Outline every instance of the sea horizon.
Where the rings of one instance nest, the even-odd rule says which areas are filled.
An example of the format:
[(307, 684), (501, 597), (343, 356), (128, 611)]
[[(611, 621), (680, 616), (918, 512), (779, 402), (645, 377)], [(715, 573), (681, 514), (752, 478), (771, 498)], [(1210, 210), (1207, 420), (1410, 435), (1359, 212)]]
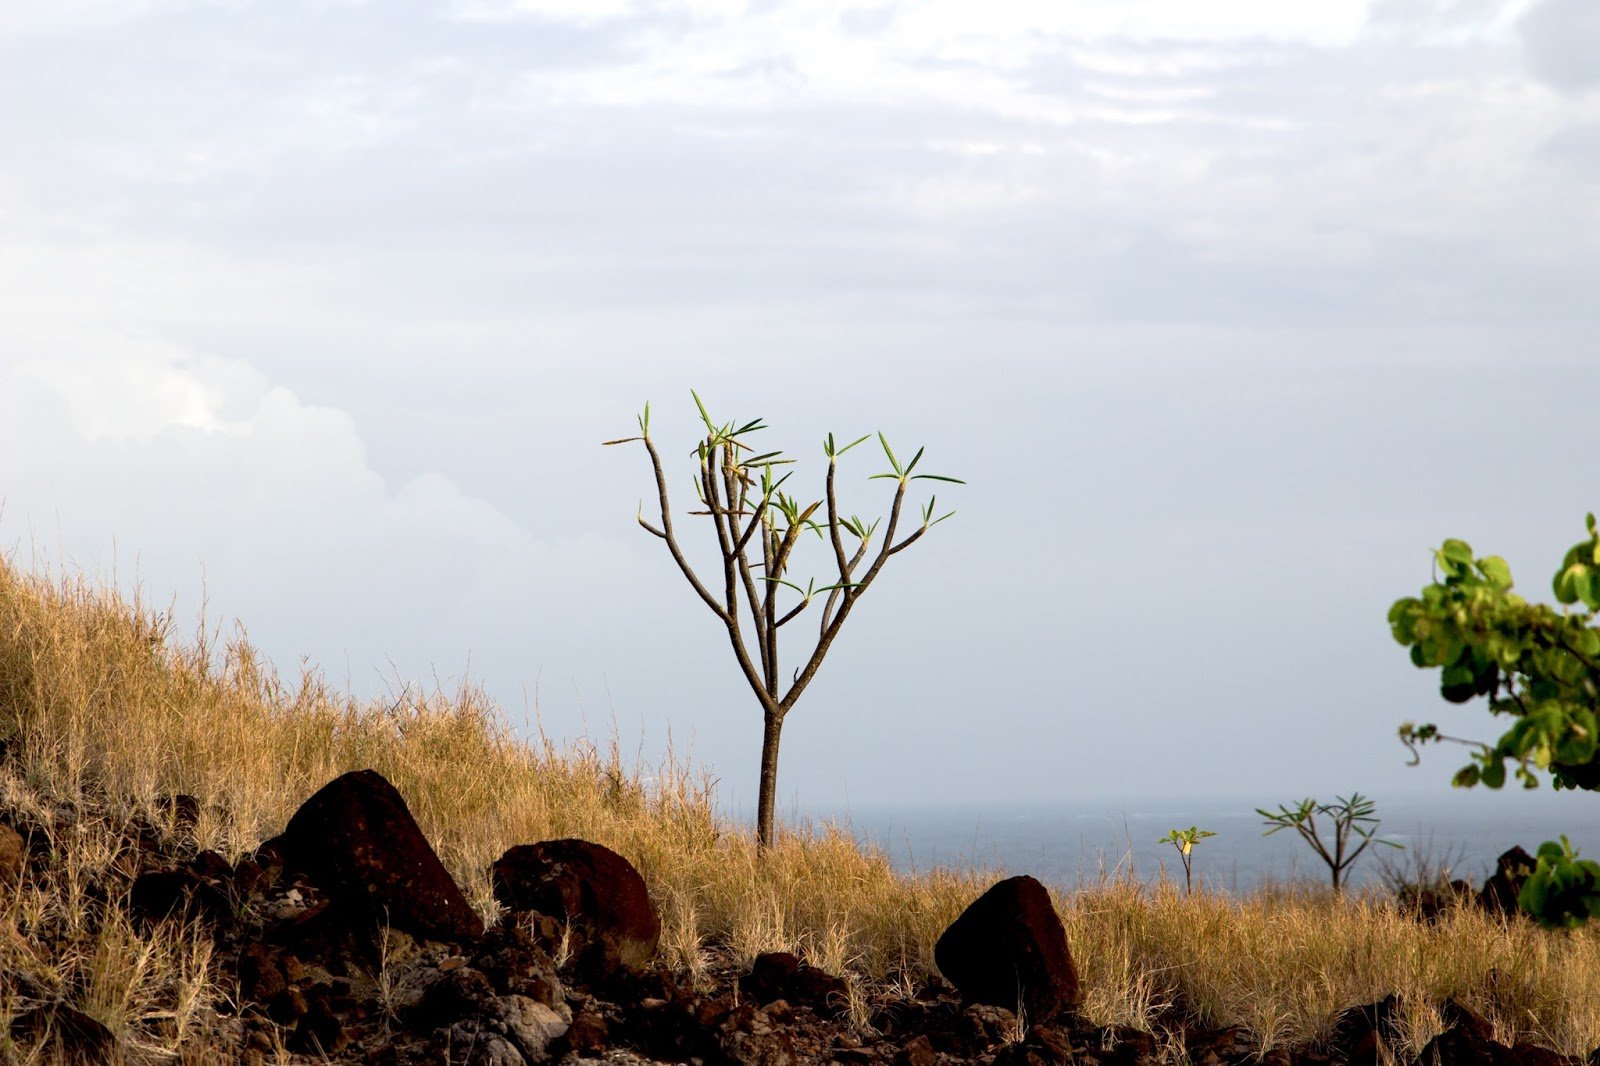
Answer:
[[(1200, 841), (1193, 850), (1195, 886), (1228, 893), (1247, 892), (1265, 882), (1328, 882), (1328, 867), (1293, 829), (1270, 834), (1256, 806), (1276, 810), (1280, 803), (1231, 797), (1183, 798), (1153, 796), (1083, 800), (851, 804), (849, 808), (783, 812), (779, 820), (794, 827), (838, 825), (862, 844), (882, 850), (899, 873), (922, 873), (938, 868), (980, 869), (1002, 875), (1029, 874), (1058, 888), (1071, 889), (1128, 876), (1147, 883), (1184, 880), (1177, 848), (1157, 841), (1170, 830), (1197, 826), (1217, 834)], [(1600, 804), (1592, 794), (1542, 788), (1526, 792), (1450, 791), (1440, 795), (1415, 793), (1377, 799), (1375, 841), (1346, 873), (1346, 883), (1354, 888), (1383, 881), (1384, 864), (1414, 872), (1419, 861), (1427, 868), (1448, 867), (1452, 876), (1481, 886), (1502, 853), (1518, 845), (1533, 854), (1541, 842), (1565, 835), (1584, 857), (1600, 859)], [(1328, 820), (1322, 817), (1323, 840), (1330, 840)]]

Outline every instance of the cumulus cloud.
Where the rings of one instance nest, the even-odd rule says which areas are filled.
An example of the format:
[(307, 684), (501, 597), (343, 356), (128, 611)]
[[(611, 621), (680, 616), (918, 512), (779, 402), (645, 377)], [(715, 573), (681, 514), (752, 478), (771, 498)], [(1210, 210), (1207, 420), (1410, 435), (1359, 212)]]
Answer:
[[(271, 632), (267, 648), (291, 665), (298, 653), (316, 651), (335, 663), (351, 653), (368, 668), (402, 652), (411, 653), (425, 632), (449, 669), (460, 669), (472, 642), (449, 630), (463, 622), (462, 603), (492, 613), (499, 590), (535, 583), (551, 551), (489, 502), (468, 495), (443, 474), (429, 472), (395, 485), (372, 467), (359, 429), (345, 411), (306, 402), (240, 361), (197, 356), (143, 340), (87, 332), (71, 340), (97, 344), (89, 357), (36, 344), (30, 357), (0, 360), (0, 486), (4, 486), (5, 548), (53, 563), (104, 572), (114, 565), (126, 581), (137, 571), (160, 596), (181, 588), (184, 613), (198, 609), (201, 580), (216, 590), (226, 614), (297, 622), (298, 633)], [(395, 643), (389, 619), (412, 615), (411, 635)], [(427, 667), (406, 654), (411, 671)]]

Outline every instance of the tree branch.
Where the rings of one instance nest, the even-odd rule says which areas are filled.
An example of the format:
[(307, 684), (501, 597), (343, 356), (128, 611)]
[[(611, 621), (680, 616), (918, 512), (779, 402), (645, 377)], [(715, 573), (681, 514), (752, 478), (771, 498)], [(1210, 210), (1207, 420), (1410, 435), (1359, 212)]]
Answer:
[(664, 472), (658, 452), (650, 438), (645, 436), (644, 441), (651, 460), (658, 489), (658, 495), (661, 512), (661, 530), (655, 530), (640, 519), (641, 524), (665, 541), (674, 560), (694, 590), (713, 612), (726, 623), (731, 621), (729, 614), (706, 589), (684, 556), (677, 542), (670, 517), (670, 507)]
[(898, 485), (892, 505), (882, 549), (861, 581), (845, 589), (835, 617), (823, 632), (812, 654), (781, 701), (780, 706), (786, 713), (810, 683), (828, 650), (856, 601), (881, 570), (890, 554), (888, 547), (892, 542), (902, 508), (907, 482), (902, 479)]
[(835, 490), (836, 458), (830, 454), (826, 480), (826, 499), (830, 536), (839, 570), (839, 583), (849, 582), (849, 568), (847, 564), (840, 529)]

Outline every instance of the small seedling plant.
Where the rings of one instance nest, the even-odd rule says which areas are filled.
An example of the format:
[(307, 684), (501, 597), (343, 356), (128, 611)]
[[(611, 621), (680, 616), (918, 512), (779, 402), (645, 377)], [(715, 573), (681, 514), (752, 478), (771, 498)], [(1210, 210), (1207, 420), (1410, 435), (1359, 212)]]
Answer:
[[(1380, 821), (1374, 814), (1375, 803), (1355, 791), (1348, 797), (1336, 797), (1336, 802), (1325, 804), (1309, 797), (1292, 806), (1280, 805), (1277, 811), (1256, 808), (1269, 827), (1262, 835), (1269, 836), (1284, 829), (1294, 829), (1329, 869), (1332, 889), (1336, 895), (1342, 893), (1346, 872), (1372, 843), (1399, 849), (1404, 845), (1375, 837)], [(1331, 823), (1332, 841), (1324, 842), (1317, 820), (1325, 816)]]
[(1199, 840), (1217, 835), (1212, 831), (1199, 829), (1196, 825), (1185, 829), (1171, 829), (1165, 837), (1159, 839), (1157, 843), (1171, 843), (1179, 852), (1185, 874), (1185, 894), (1192, 892), (1192, 866), (1194, 846)]
[[(757, 839), (763, 851), (773, 843), (779, 743), (785, 718), (814, 678), (845, 621), (891, 557), (912, 546), (953, 513), (937, 514), (933, 495), (921, 506), (919, 521), (906, 514), (907, 495), (917, 481), (965, 484), (958, 478), (918, 471), (924, 449), (901, 462), (881, 432), (876, 437), (890, 469), (868, 477), (895, 483), (886, 519), (867, 520), (840, 511), (835, 478), (840, 458), (872, 435), (839, 445), (830, 432), (822, 443), (827, 465), (822, 495), (808, 503), (783, 491), (793, 472), (782, 468), (794, 462), (775, 450), (759, 452), (748, 439), (767, 426), (759, 419), (743, 422), (713, 420), (697, 393), (690, 390), (705, 431), (691, 453), (696, 466), (694, 486), (699, 508), (689, 515), (708, 519), (720, 562), (715, 580), (704, 581), (689, 563), (673, 521), (664, 465), (651, 432), (649, 404), (638, 418), (640, 435), (604, 442), (608, 446), (640, 441), (648, 454), (657, 490), (657, 522), (647, 520), (641, 503), (637, 524), (661, 541), (697, 596), (723, 625), (737, 664), (763, 711), (763, 729), (758, 796)], [(815, 639), (787, 675), (780, 660), (780, 630), (799, 618), (815, 600), (821, 600)], [(795, 551), (805, 533), (817, 536), (827, 561), (822, 585), (813, 576), (802, 585), (790, 578)]]

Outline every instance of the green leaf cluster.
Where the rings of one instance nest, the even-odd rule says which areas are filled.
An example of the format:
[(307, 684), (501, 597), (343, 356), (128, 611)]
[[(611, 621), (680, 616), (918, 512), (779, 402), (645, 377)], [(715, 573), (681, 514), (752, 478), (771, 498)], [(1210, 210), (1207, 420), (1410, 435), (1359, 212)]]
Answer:
[[(1548, 772), (1556, 789), (1600, 790), (1600, 543), (1595, 514), (1586, 515), (1587, 538), (1569, 548), (1551, 582), (1559, 607), (1530, 603), (1514, 593), (1508, 565), (1496, 555), (1476, 558), (1466, 542), (1448, 539), (1435, 553), (1436, 577), (1419, 595), (1396, 601), (1387, 615), (1394, 639), (1410, 649), (1411, 660), (1420, 668), (1441, 668), (1440, 691), (1445, 700), (1459, 704), (1483, 696), (1492, 715), (1509, 717), (1512, 723), (1493, 744), (1447, 736), (1435, 724), (1404, 723), (1399, 735), (1415, 756), (1420, 745), (1448, 740), (1472, 746), (1474, 755), (1452, 778), (1457, 787), (1503, 787), (1509, 765), (1525, 788), (1538, 787), (1538, 771)], [(1600, 863), (1579, 859), (1564, 836), (1559, 843), (1545, 842), (1538, 850), (1538, 865), (1519, 895), (1519, 905), (1549, 928), (1570, 928), (1600, 916)]]
[(1523, 885), (1518, 898), (1519, 906), (1548, 928), (1576, 928), (1592, 918), (1600, 919), (1600, 862), (1580, 859), (1564, 834), (1558, 843), (1546, 842), (1538, 848), (1536, 868)]
[[(1561, 608), (1530, 603), (1513, 592), (1509, 566), (1498, 556), (1475, 557), (1467, 542), (1448, 539), (1435, 553), (1436, 578), (1418, 596), (1395, 601), (1387, 616), (1395, 641), (1409, 647), (1412, 662), (1421, 668), (1440, 668), (1440, 694), (1454, 704), (1484, 696), (1491, 712), (1514, 720), (1495, 743), (1474, 744), (1478, 750), (1454, 778), (1458, 786), (1502, 787), (1510, 769), (1526, 788), (1537, 787), (1536, 771), (1549, 771), (1555, 788), (1600, 789), (1600, 625), (1600, 536), (1593, 513), (1587, 517), (1588, 539), (1570, 548), (1552, 583)], [(1407, 724), (1401, 728), (1401, 739), (1414, 749), (1420, 743), (1447, 739), (1436, 726)]]
[(1207, 830), (1201, 830), (1196, 826), (1192, 826), (1187, 829), (1171, 829), (1166, 836), (1157, 840), (1156, 843), (1172, 843), (1185, 855), (1189, 854), (1193, 846), (1198, 840), (1215, 836), (1215, 832)]

